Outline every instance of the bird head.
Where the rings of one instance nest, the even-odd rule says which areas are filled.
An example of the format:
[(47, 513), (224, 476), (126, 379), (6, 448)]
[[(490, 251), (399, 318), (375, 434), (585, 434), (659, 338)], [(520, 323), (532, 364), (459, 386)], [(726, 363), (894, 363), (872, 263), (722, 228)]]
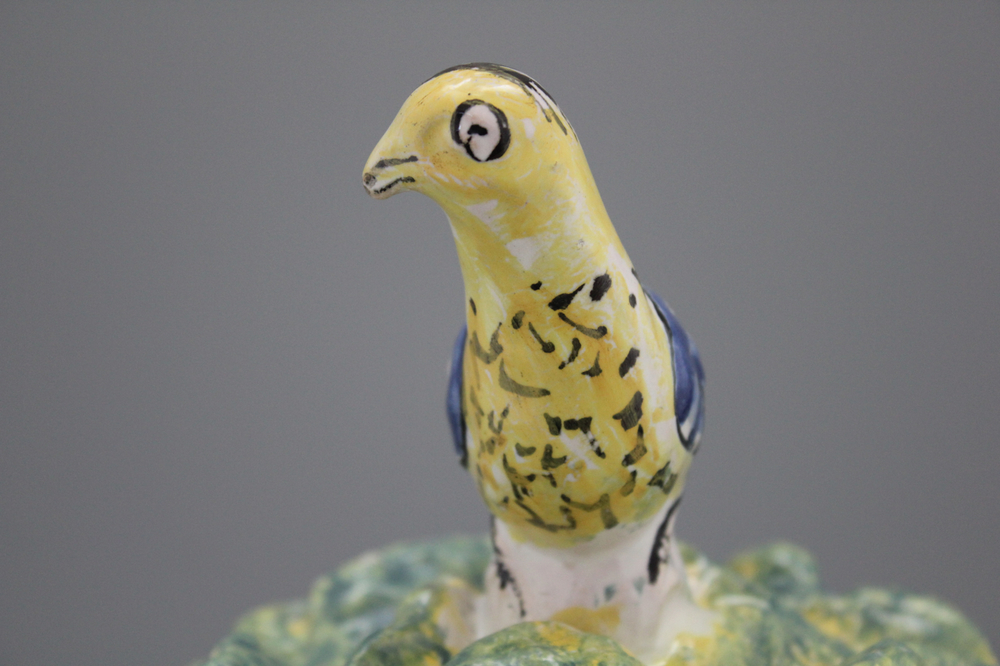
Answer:
[(364, 168), (363, 183), (370, 196), (381, 199), (405, 190), (421, 191), (442, 206), (453, 221), (471, 208), (489, 201), (496, 213), (522, 209), (540, 203), (532, 197), (550, 198), (571, 196), (593, 180), (575, 133), (550, 96), (531, 77), (499, 65), (480, 63), (451, 67), (427, 81), (411, 94), (374, 150)]

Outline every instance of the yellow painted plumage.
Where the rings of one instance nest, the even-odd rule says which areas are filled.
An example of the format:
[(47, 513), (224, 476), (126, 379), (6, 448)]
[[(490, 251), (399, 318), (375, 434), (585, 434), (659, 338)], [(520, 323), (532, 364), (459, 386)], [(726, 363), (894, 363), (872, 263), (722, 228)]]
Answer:
[[(424, 193), (444, 208), (453, 230), (466, 289), (468, 337), (464, 356), (462, 406), (467, 428), (468, 465), (485, 502), (516, 538), (543, 546), (567, 547), (583, 543), (610, 528), (640, 524), (652, 518), (681, 492), (692, 454), (680, 442), (674, 412), (674, 382), (669, 335), (644, 291), (607, 214), (575, 133), (551, 98), (528, 77), (496, 66), (478, 65), (448, 70), (421, 85), (407, 100), (365, 165), (365, 186), (378, 199), (407, 189)], [(509, 133), (509, 145), (494, 160), (459, 140), (456, 111), (462, 104), (489, 108)], [(487, 130), (472, 124), (468, 141)]]

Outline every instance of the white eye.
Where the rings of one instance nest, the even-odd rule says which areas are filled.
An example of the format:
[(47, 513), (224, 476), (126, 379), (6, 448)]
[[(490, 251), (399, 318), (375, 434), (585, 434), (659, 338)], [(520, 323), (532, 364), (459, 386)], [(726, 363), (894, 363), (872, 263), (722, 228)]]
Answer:
[(453, 140), (464, 147), (467, 153), (475, 160), (481, 162), (497, 159), (505, 153), (509, 145), (510, 135), (505, 114), (498, 108), (479, 100), (470, 100), (459, 105), (452, 117), (451, 130)]

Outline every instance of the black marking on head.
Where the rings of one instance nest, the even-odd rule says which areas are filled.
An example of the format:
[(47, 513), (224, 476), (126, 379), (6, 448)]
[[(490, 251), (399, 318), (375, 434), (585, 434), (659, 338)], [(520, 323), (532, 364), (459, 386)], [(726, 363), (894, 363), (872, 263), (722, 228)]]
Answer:
[(564, 464), (567, 460), (567, 456), (563, 456), (558, 458), (553, 458), (553, 448), (551, 444), (546, 444), (543, 453), (541, 464), (543, 470), (549, 470), (554, 469)]
[(535, 446), (529, 447), (524, 447), (519, 443), (515, 443), (515, 451), (518, 455), (522, 457), (526, 457), (530, 456), (537, 450)]
[(590, 297), (592, 301), (599, 301), (608, 291), (611, 287), (612, 281), (610, 274), (606, 273), (599, 276), (594, 279), (593, 286), (590, 292)]
[(530, 285), (530, 288), (535, 291), (537, 291), (542, 287), (542, 283), (543, 282), (539, 281)]
[(672, 529), (672, 521), (682, 498), (678, 498), (676, 502), (671, 506), (656, 532), (647, 566), (648, 579), (651, 585), (656, 583), (662, 565), (667, 563), (669, 559), (669, 547)]
[(563, 312), (559, 312), (559, 318), (563, 321), (569, 324), (581, 333), (591, 338), (598, 339), (607, 334), (608, 330), (606, 326), (601, 325), (596, 328), (590, 328), (577, 323), (568, 318)]
[(509, 392), (526, 397), (542, 397), (550, 395), (550, 391), (544, 388), (532, 387), (519, 383), (510, 378), (505, 369), (504, 361), (501, 359), (499, 370), (499, 384), (501, 388)]
[(669, 460), (664, 466), (655, 473), (648, 483), (649, 487), (660, 487), (664, 494), (669, 494), (674, 487), (678, 477), (679, 476), (671, 471), (671, 464)]
[(469, 301), (473, 315), (477, 315), (477, 310), (476, 305), (473, 299), (471, 298), (470, 297)]
[(545, 353), (552, 353), (555, 349), (554, 343), (544, 340), (536, 330), (531, 322), (529, 322), (528, 327), (531, 334), (541, 346), (541, 350)]
[(569, 364), (573, 362), (577, 357), (582, 347), (582, 346), (578, 338), (574, 337), (571, 344), (572, 348), (568, 358), (559, 365), (559, 369), (563, 369)]
[(373, 170), (380, 170), (389, 167), (411, 162), (415, 162), (419, 159), (417, 155), (410, 155), (403, 158), (393, 158), (381, 159), (373, 166)]
[(629, 294), (629, 303), (632, 308), (635, 308), (637, 304), (637, 300), (635, 295), (633, 294)]
[(554, 102), (552, 96), (546, 91), (530, 76), (521, 72), (495, 63), (481, 62), (474, 62), (450, 67), (443, 70), (428, 79), (428, 81), (450, 72), (468, 69), (487, 71), (522, 86), (533, 86), (544, 92), (547, 97)]
[(611, 509), (610, 502), (610, 498), (608, 493), (604, 493), (596, 503), (588, 504), (574, 501), (564, 494), (560, 497), (565, 503), (574, 508), (589, 512), (599, 510), (605, 529), (609, 529), (617, 525), (618, 521)]
[(555, 121), (564, 134), (568, 134), (567, 129), (560, 118), (555, 101), (550, 94), (528, 75), (506, 67), (492, 63), (471, 63), (446, 69), (436, 75), (432, 79), (449, 72), (466, 69), (487, 71), (514, 83), (523, 89), (535, 102), (548, 122)]
[(585, 282), (571, 292), (560, 294), (551, 300), (548, 305), (552, 310), (557, 311), (566, 309), (570, 304), (576, 295), (578, 293), (585, 287)]
[(600, 375), (602, 371), (599, 362), (600, 351), (599, 350), (595, 356), (594, 364), (587, 370), (580, 374), (591, 377), (596, 377)]
[(399, 177), (378, 188), (372, 190), (372, 194), (380, 194), (384, 193), (399, 183), (411, 183), (416, 182), (415, 178), (408, 176), (403, 177)]
[(527, 522), (532, 525), (553, 533), (562, 530), (572, 530), (576, 529), (576, 522), (571, 510), (567, 507), (563, 506), (559, 507), (566, 524), (562, 525), (556, 525), (547, 523), (536, 513), (529, 507), (520, 500), (515, 503), (529, 515)]
[(486, 352), (479, 342), (477, 332), (473, 332), (469, 342), (469, 345), (475, 356), (481, 360), (484, 364), (489, 365), (502, 353), (503, 349), (499, 342), (498, 336), (499, 336), (500, 325), (499, 323), (490, 340), (490, 351)]
[(525, 314), (524, 310), (519, 310), (514, 316), (511, 321), (512, 328), (516, 330), (520, 328), (522, 324), (523, 318)]
[(643, 414), (642, 409), (643, 397), (641, 391), (636, 391), (629, 403), (620, 411), (612, 416), (613, 418), (620, 421), (623, 430), (628, 430), (637, 425)]
[(642, 425), (638, 425), (636, 446), (627, 454), (623, 458), (621, 463), (624, 468), (632, 465), (639, 461), (647, 453), (647, 449), (644, 443), (644, 431)]
[(557, 487), (557, 483), (555, 479), (553, 474), (549, 473), (543, 473), (542, 476), (548, 480), (550, 484), (553, 488)]
[(548, 429), (551, 435), (556, 436), (560, 435), (562, 425), (560, 417), (556, 416), (551, 416), (547, 413), (543, 413)]
[(638, 349), (634, 347), (632, 347), (620, 365), (619, 370), (619, 374), (622, 378), (633, 368), (640, 353)]
[(621, 487), (619, 491), (622, 496), (627, 496), (631, 494), (634, 490), (636, 483), (636, 477), (637, 473), (636, 470), (632, 470), (630, 476), (629, 480)]
[(633, 266), (631, 269), (631, 272), (636, 279), (638, 280), (639, 278), (638, 274), (635, 268)]

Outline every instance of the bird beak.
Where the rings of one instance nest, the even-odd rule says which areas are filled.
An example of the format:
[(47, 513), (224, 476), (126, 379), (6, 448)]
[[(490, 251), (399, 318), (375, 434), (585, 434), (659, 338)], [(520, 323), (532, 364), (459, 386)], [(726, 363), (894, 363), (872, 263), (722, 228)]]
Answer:
[(408, 185), (416, 182), (415, 174), (419, 175), (419, 171), (410, 166), (418, 161), (418, 156), (408, 143), (398, 140), (398, 133), (394, 131), (397, 123), (393, 123), (372, 152), (365, 166), (363, 177), (363, 185), (370, 196), (377, 199), (384, 199), (404, 189), (411, 189)]

